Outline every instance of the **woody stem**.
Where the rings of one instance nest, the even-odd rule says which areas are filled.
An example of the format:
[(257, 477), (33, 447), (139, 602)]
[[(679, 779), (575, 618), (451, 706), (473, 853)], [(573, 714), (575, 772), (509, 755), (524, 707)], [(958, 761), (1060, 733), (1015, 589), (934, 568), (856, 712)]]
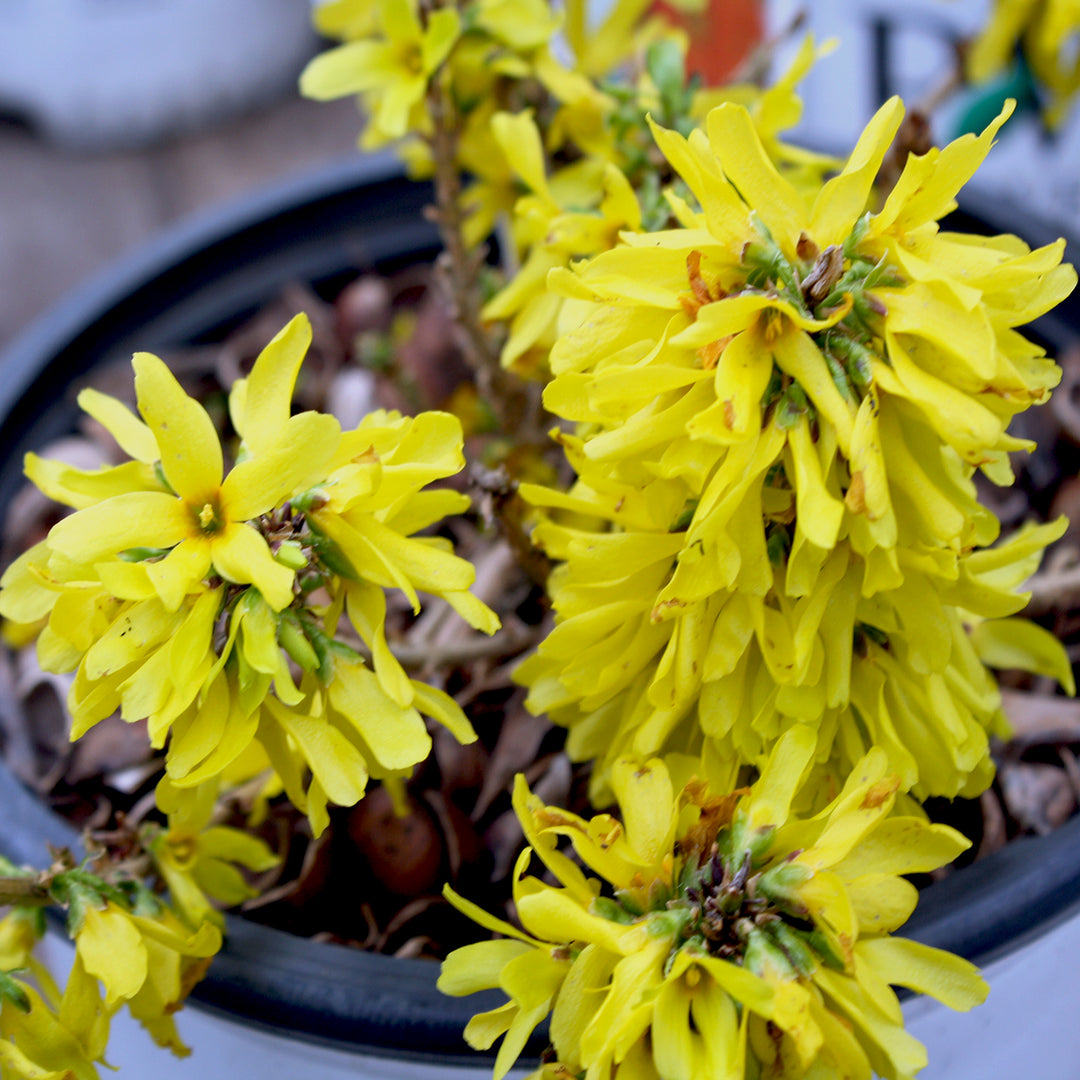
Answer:
[(463, 236), (463, 216), (460, 204), (461, 184), (455, 153), (457, 133), (454, 106), (446, 89), (437, 75), (432, 78), (428, 93), (428, 110), (433, 126), (430, 144), (433, 159), (436, 204), (433, 215), (438, 226), (444, 250), (445, 282), (459, 327), (466, 359), (473, 371), (480, 394), (488, 400), (499, 400), (506, 396), (507, 373), (502, 370), (497, 353), (481, 319), (481, 294), (476, 277), (483, 260), (483, 252), (469, 252)]
[(54, 902), (47, 887), (36, 877), (8, 876), (0, 876), (0, 907), (9, 906), (32, 907), (46, 906)]

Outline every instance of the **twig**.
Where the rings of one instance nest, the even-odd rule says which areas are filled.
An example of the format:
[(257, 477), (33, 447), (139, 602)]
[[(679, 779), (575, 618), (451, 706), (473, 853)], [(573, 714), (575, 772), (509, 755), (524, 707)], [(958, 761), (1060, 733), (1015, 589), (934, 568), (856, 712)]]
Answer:
[[(391, 644), (391, 651), (404, 668), (414, 670), (432, 666), (462, 664), (486, 658), (509, 656), (522, 651), (539, 640), (542, 635), (539, 630), (508, 625), (490, 637), (475, 635), (459, 640), (440, 644), (405, 645)], [(361, 654), (368, 660), (365, 649), (360, 649)]]
[(912, 111), (917, 112), (925, 117), (929, 117), (960, 89), (964, 86), (964, 79), (959, 56), (956, 63), (945, 78), (929, 91), (924, 98), (917, 102)]
[(47, 885), (40, 877), (6, 876), (0, 878), (0, 907), (8, 906), (35, 907), (46, 906), (54, 902)]
[(454, 122), (454, 107), (438, 73), (432, 79), (427, 94), (428, 111), (434, 128), (429, 143), (433, 158), (436, 205), (432, 215), (439, 229), (448, 272), (442, 275), (449, 293), (453, 315), (461, 331), (463, 350), (473, 372), (481, 395), (489, 400), (505, 398), (507, 378), (491, 340), (482, 324), (480, 291), (476, 277), (484, 258), (484, 251), (468, 252), (463, 235), (463, 216), (460, 203), (461, 185), (455, 151), (457, 131)]
[(1033, 575), (1027, 582), (1025, 588), (1030, 591), (1031, 595), (1023, 614), (1029, 617), (1040, 615), (1056, 610), (1064, 610), (1080, 602), (1080, 564), (1061, 569), (1045, 570)]

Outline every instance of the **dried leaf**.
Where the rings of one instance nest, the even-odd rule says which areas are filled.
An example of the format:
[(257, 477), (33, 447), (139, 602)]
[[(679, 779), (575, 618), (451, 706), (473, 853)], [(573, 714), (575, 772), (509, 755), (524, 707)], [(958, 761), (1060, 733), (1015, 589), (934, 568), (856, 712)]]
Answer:
[(1077, 801), (1070, 782), (1063, 769), (1050, 765), (1022, 762), (1003, 764), (999, 774), (1005, 803), (1009, 811), (1022, 827), (1043, 836), (1066, 821), (1077, 808)]
[(1003, 708), (1014, 730), (1013, 742), (1021, 747), (1066, 742), (1080, 742), (1080, 700), (1007, 689), (1001, 690)]
[(515, 774), (524, 771), (535, 762), (540, 745), (552, 726), (549, 720), (528, 714), (523, 705), (523, 695), (516, 693), (507, 706), (496, 744), (471, 816), (475, 822), (482, 818), (498, 795), (510, 789)]
[(149, 744), (145, 721), (127, 722), (115, 714), (90, 728), (73, 746), (72, 758), (64, 777), (69, 783), (76, 784), (98, 776), (107, 778), (122, 770), (146, 763), (154, 753)]

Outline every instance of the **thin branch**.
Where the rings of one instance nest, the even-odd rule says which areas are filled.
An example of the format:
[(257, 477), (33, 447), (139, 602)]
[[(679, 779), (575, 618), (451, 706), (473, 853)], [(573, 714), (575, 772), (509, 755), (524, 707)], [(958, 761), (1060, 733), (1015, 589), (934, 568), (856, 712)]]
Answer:
[(1062, 569), (1046, 569), (1032, 576), (1024, 586), (1031, 594), (1027, 607), (1023, 611), (1024, 615), (1030, 617), (1041, 615), (1056, 610), (1065, 610), (1080, 602), (1080, 565), (1071, 565)]
[[(463, 664), (487, 658), (500, 658), (516, 654), (538, 642), (542, 636), (540, 629), (506, 626), (490, 637), (473, 635), (452, 642), (416, 645), (391, 643), (391, 650), (394, 656), (404, 668), (416, 670), (431, 666)], [(366, 648), (358, 648), (358, 652), (369, 662), (371, 658)]]
[(433, 126), (430, 144), (433, 159), (436, 204), (433, 216), (440, 231), (447, 271), (443, 276), (450, 295), (454, 316), (462, 332), (462, 343), (466, 358), (472, 369), (481, 395), (489, 400), (506, 398), (507, 375), (502, 368), (491, 338), (484, 328), (481, 317), (481, 291), (478, 287), (477, 277), (484, 258), (484, 251), (469, 252), (463, 234), (463, 215), (460, 202), (461, 182), (456, 156), (457, 131), (454, 107), (444, 83), (437, 74), (431, 81), (427, 95), (428, 112)]
[(4, 876), (0, 878), (0, 907), (8, 906), (35, 907), (46, 906), (54, 902), (47, 885), (40, 877)]

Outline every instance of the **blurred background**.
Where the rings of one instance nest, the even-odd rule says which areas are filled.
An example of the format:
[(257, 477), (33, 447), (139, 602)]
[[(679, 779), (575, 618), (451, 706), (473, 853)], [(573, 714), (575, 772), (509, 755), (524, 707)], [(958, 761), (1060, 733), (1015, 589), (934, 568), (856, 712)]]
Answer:
[(297, 75), (320, 44), (310, 25), (310, 0), (4, 0), (0, 4), (0, 352), (25, 326), (84, 279), (177, 220), (271, 182), (353, 154), (360, 121), (352, 101), (320, 105), (302, 100), (296, 90)]

